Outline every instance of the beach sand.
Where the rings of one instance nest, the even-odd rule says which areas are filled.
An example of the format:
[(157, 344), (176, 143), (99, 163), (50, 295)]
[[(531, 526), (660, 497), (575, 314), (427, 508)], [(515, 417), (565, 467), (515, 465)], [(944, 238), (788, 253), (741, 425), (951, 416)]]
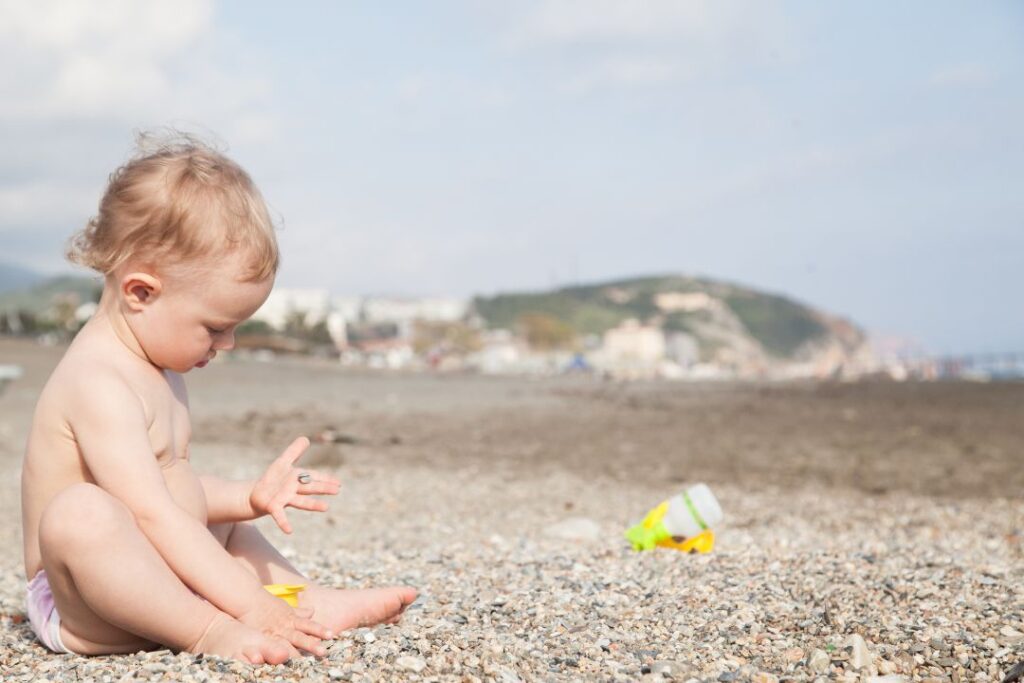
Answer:
[[(327, 514), (290, 513), (297, 532), (288, 538), (262, 520), (259, 526), (301, 569), (320, 582), (347, 588), (408, 582), (423, 593), (401, 624), (352, 631), (331, 643), (328, 657), (263, 668), (166, 651), (93, 658), (51, 654), (37, 643), (24, 617), (19, 488), (20, 461), (36, 397), (62, 350), (0, 339), (0, 362), (22, 365), (26, 374), (0, 394), (0, 537), (8, 550), (0, 556), (0, 678), (7, 680), (353, 680), (705, 680), (709, 681), (872, 680), (1000, 681), (1024, 655), (1024, 384), (735, 384), (615, 383), (580, 377), (538, 379), (367, 373), (342, 369), (327, 361), (296, 359), (266, 363), (228, 358), (188, 375), (193, 417), (192, 463), (197, 470), (232, 477), (254, 477), (297, 436), (332, 432), (342, 443), (314, 444), (302, 462), (337, 472), (344, 486)], [(702, 556), (629, 550), (621, 532), (660, 501), (699, 480), (709, 483), (726, 511), (714, 553)]]

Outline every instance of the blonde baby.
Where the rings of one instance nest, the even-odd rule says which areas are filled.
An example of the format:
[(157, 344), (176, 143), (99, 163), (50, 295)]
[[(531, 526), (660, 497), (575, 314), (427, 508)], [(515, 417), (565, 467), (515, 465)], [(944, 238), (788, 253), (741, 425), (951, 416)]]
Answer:
[[(294, 568), (250, 522), (269, 514), (285, 533), (292, 533), (284, 508), (324, 511), (327, 504), (316, 496), (337, 494), (340, 483), (328, 474), (295, 466), (310, 442), (298, 437), (257, 481), (230, 481), (196, 473), (189, 457), (190, 413), (184, 376), (233, 346), (235, 329), (262, 305), (273, 287), (279, 254), (268, 210), (250, 177), (230, 159), (195, 140), (172, 140), (135, 157), (112, 175), (96, 216), (71, 242), (70, 258), (103, 274), (104, 286), (98, 310), (72, 342), (42, 391), (34, 416), (22, 473), (22, 502), (28, 617), (39, 640), (51, 650), (89, 655), (131, 652), (159, 647), (235, 658), (254, 663), (280, 663), (303, 651), (323, 656), (323, 641), (353, 626), (396, 620), (417, 595), (410, 587), (340, 591), (315, 584)], [(295, 608), (266, 591), (265, 584), (307, 584)]]

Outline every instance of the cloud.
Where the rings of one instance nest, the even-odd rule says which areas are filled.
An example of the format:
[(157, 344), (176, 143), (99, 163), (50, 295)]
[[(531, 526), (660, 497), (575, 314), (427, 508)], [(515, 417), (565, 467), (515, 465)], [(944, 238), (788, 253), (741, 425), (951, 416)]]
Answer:
[(541, 0), (531, 5), (512, 5), (517, 9), (525, 6), (530, 8), (507, 17), (505, 23), (512, 26), (507, 35), (507, 47), (518, 52), (557, 51), (574, 58), (575, 69), (567, 75), (562, 85), (569, 92), (580, 93), (600, 87), (661, 86), (719, 73), (739, 65), (791, 57), (788, 24), (774, 2), (742, 4), (725, 0), (695, 0), (687, 2), (672, 0), (637, 0), (630, 2), (611, 0)]
[(692, 76), (692, 70), (677, 60), (669, 58), (646, 56), (618, 56), (607, 58), (580, 72), (567, 83), (565, 89), (570, 92), (583, 93), (605, 86), (654, 86), (682, 80)]
[(245, 53), (214, 27), (212, 0), (154, 0), (140, 3), (129, 0), (100, 0), (83, 4), (74, 0), (41, 0), (27, 3), (16, 0), (0, 0), (0, 62), (18, 67), (0, 70), (0, 121), (9, 124), (51, 122), (118, 122), (132, 126), (166, 122), (173, 119), (199, 121), (215, 129), (239, 123), (248, 135), (268, 135), (274, 131), (264, 111), (269, 101), (269, 85), (263, 77), (253, 75), (240, 56)]
[(673, 0), (638, 0), (634, 2), (623, 2), (615, 0), (546, 0), (527, 18), (519, 34), (526, 40), (554, 43), (618, 43), (629, 41), (669, 40), (687, 36), (693, 38), (707, 36), (723, 29), (723, 4), (702, 0), (691, 2), (680, 2)]
[(54, 0), (28, 3), (0, 0), (0, 58), (6, 65), (17, 64), (17, 69), (5, 69), (0, 81), (0, 119), (76, 119), (92, 117), (123, 117), (158, 111), (176, 94), (168, 71), (175, 59), (210, 31), (211, 6), (207, 0), (135, 3), (130, 0), (104, 0), (94, 3), (79, 3), (72, 0)]
[(0, 214), (3, 218), (3, 224), (15, 225), (20, 228), (35, 227), (43, 227), (39, 222), (40, 217), (51, 215), (55, 212), (54, 197), (59, 197), (64, 205), (79, 206), (91, 202), (95, 203), (98, 199), (93, 192), (89, 192), (76, 185), (63, 184), (36, 181), (14, 185), (0, 185)]
[(253, 72), (246, 47), (214, 24), (213, 0), (100, 0), (84, 3), (73, 0), (0, 0), (0, 62), (8, 67), (0, 70), (0, 193), (0, 233), (12, 258), (33, 258), (28, 231), (51, 237), (55, 262), (59, 260), (64, 239), (95, 210), (105, 176), (124, 160), (135, 130), (171, 125), (212, 139), (211, 130), (236, 145), (251, 145), (272, 139), (277, 127), (269, 79)]
[(968, 88), (988, 86), (996, 82), (996, 75), (990, 70), (978, 64), (962, 64), (936, 71), (928, 78), (928, 84), (934, 87), (943, 88)]
[(495, 81), (485, 80), (435, 70), (433, 71), (419, 71), (406, 75), (396, 83), (395, 94), (398, 101), (403, 105), (412, 107), (434, 105), (442, 103), (475, 109), (487, 109), (504, 107), (515, 101), (515, 95), (505, 86)]

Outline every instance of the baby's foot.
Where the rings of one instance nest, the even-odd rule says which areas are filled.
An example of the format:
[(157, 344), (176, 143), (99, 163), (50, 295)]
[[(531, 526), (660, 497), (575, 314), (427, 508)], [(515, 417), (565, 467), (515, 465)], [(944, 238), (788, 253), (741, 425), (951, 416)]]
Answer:
[(197, 643), (187, 650), (190, 652), (214, 654), (226, 658), (230, 658), (253, 664), (279, 664), (287, 661), (293, 651), (284, 640), (265, 635), (221, 612), (214, 619)]
[(407, 587), (393, 587), (374, 589), (334, 589), (312, 585), (299, 595), (300, 606), (313, 609), (314, 613), (311, 618), (336, 633), (353, 628), (383, 623), (397, 623), (402, 613), (417, 597), (417, 590)]

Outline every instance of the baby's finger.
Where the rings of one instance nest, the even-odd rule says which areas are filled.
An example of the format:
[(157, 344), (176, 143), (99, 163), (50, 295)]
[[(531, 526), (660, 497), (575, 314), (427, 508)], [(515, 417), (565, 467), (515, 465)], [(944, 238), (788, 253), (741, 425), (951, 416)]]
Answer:
[(298, 496), (288, 503), (289, 506), (298, 509), (310, 511), (324, 512), (328, 510), (329, 508), (328, 504), (324, 501), (313, 498)]
[(323, 484), (314, 481), (308, 484), (300, 485), (297, 490), (298, 493), (304, 495), (337, 495), (340, 487), (327, 484)]
[(310, 445), (309, 439), (302, 435), (293, 441), (277, 460), (280, 462), (290, 465), (294, 464)]
[(292, 528), (289, 522), (282, 506), (274, 505), (269, 511), (273, 519), (285, 534), (292, 534)]
[(297, 476), (308, 475), (308, 481), (304, 484), (300, 483), (303, 488), (314, 487), (318, 487), (323, 489), (322, 493), (331, 492), (335, 492), (340, 489), (341, 482), (336, 478), (323, 472), (301, 468), (297, 468), (296, 471)]
[(336, 487), (340, 487), (341, 481), (333, 476), (324, 472), (315, 470), (306, 470), (312, 477), (313, 482)]
[(296, 629), (310, 635), (323, 640), (333, 639), (335, 634), (328, 628), (322, 624), (310, 618), (297, 618), (294, 622)]
[(289, 639), (294, 646), (321, 657), (326, 656), (326, 647), (322, 645), (320, 638), (309, 635), (297, 629), (293, 629), (289, 635)]

